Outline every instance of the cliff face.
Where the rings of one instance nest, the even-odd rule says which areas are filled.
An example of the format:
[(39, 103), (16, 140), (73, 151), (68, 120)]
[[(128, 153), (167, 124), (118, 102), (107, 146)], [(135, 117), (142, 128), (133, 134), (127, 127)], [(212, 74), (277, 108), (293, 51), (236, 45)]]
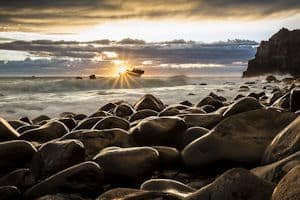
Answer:
[(269, 41), (262, 41), (259, 46), (256, 53), (255, 58), (249, 61), (247, 70), (243, 73), (243, 77), (248, 77), (262, 75), (270, 73), (289, 74), (295, 76), (300, 76), (300, 30), (296, 30), (290, 31), (287, 29), (283, 28), (269, 39)]

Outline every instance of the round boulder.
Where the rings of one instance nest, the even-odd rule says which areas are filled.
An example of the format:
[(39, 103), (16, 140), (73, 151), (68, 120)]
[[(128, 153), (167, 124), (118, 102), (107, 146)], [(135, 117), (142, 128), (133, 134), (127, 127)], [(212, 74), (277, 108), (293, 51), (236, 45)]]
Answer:
[(119, 128), (124, 130), (128, 130), (130, 126), (129, 122), (126, 120), (122, 118), (114, 116), (108, 116), (101, 120), (96, 124), (94, 125), (93, 129), (101, 130), (106, 129)]
[(164, 105), (159, 99), (150, 94), (145, 94), (140, 100), (135, 103), (134, 108), (137, 111), (145, 109), (148, 109), (153, 110), (159, 112), (163, 110), (165, 106)]
[(252, 97), (245, 97), (240, 99), (228, 107), (228, 109), (224, 112), (223, 116), (226, 117), (236, 114), (249, 111), (252, 110), (260, 109), (263, 107), (259, 102), (258, 100)]
[(4, 119), (0, 117), (0, 142), (3, 141), (11, 140), (16, 139), (19, 137), (19, 133)]

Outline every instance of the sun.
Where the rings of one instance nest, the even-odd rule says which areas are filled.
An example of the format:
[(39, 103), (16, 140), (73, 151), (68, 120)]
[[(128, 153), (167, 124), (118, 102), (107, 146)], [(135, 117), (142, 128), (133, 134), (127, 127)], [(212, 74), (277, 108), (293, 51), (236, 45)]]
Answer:
[(118, 70), (118, 74), (121, 75), (125, 73), (126, 73), (127, 69), (127, 67), (125, 66), (119, 66)]

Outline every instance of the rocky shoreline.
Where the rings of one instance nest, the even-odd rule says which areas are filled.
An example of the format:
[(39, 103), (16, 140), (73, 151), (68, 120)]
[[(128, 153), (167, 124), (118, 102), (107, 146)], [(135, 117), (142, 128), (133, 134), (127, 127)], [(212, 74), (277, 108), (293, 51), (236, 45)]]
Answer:
[[(110, 102), (101, 107), (89, 116), (75, 112), (63, 112), (58, 119), (43, 115), (30, 120), (27, 116), (10, 122), (0, 117), (0, 199), (73, 200), (136, 200), (140, 199), (175, 200), (285, 200), (300, 199), (300, 97), (299, 80), (285, 79), (281, 81), (285, 86), (268, 85), (268, 82), (280, 82), (274, 77), (268, 77), (265, 85), (259, 93), (250, 93), (246, 96), (239, 94), (231, 99), (227, 99), (218, 94), (211, 93), (194, 105), (188, 101), (183, 101), (173, 105), (166, 105), (152, 94), (147, 94), (132, 105), (124, 101)], [(265, 95), (267, 89), (272, 90), (271, 96)], [(245, 85), (240, 91), (248, 90)]]

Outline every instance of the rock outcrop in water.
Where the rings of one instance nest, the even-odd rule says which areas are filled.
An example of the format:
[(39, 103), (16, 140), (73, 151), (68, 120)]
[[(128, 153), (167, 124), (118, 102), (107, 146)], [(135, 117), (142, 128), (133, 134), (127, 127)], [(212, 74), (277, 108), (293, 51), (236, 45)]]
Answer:
[(255, 58), (249, 61), (247, 70), (243, 73), (243, 77), (247, 77), (263, 75), (268, 73), (289, 74), (297, 77), (300, 76), (300, 30), (296, 30), (290, 31), (287, 29), (283, 28), (268, 40), (270, 41), (262, 41), (257, 49), (257, 54), (256, 52)]

